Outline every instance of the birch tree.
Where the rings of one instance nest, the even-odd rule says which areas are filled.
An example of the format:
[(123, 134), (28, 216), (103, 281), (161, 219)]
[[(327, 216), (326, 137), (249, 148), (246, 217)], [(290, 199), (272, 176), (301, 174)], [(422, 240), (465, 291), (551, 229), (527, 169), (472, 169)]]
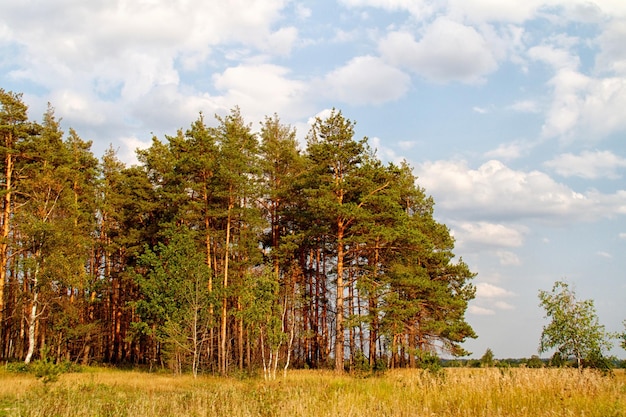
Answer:
[(541, 335), (539, 350), (540, 354), (554, 348), (562, 357), (574, 356), (578, 367), (582, 368), (583, 362), (586, 358), (599, 357), (605, 351), (611, 348), (610, 338), (604, 326), (600, 324), (595, 309), (593, 300), (577, 300), (575, 291), (565, 281), (556, 281), (550, 292), (542, 290), (539, 291), (540, 306), (545, 310), (545, 318), (550, 319), (550, 323), (544, 326)]

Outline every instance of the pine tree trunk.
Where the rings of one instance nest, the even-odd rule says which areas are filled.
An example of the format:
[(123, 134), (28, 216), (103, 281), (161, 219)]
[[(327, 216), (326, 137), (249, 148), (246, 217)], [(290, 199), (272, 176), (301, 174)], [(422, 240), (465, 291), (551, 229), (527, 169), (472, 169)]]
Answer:
[(229, 203), (226, 228), (226, 236), (224, 260), (224, 265), (223, 288), (224, 293), (222, 301), (221, 330), (221, 337), (220, 344), (221, 348), (220, 357), (220, 372), (225, 375), (227, 371), (227, 355), (226, 350), (227, 338), (226, 340), (227, 332), (227, 301), (226, 290), (228, 286), (229, 260), (230, 252), (229, 253), (230, 241), (230, 237), (232, 217), (232, 210), (234, 206), (231, 196), (231, 200)]
[(335, 349), (335, 372), (343, 372), (344, 368), (344, 284), (343, 280), (344, 268), (343, 226), (340, 222), (338, 229), (337, 240), (337, 263), (336, 306), (336, 326)]
[[(5, 325), (5, 317), (4, 313), (5, 309), (5, 287), (7, 278), (8, 256), (8, 241), (10, 230), (12, 187), (13, 161), (13, 157), (10, 151), (12, 140), (11, 133), (8, 134), (5, 145), (8, 147), (5, 159), (5, 170), (4, 175), (5, 181), (2, 218), (2, 225), (0, 237), (0, 341), (4, 341)], [(4, 345), (0, 354), (0, 358), (4, 358), (6, 353)]]

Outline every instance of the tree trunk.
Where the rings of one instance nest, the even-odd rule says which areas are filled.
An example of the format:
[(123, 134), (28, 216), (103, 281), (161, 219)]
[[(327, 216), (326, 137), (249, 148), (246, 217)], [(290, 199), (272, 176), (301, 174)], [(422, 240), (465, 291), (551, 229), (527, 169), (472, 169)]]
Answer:
[(344, 230), (341, 221), (338, 228), (337, 241), (337, 263), (336, 306), (336, 326), (335, 349), (335, 372), (343, 372), (344, 368), (344, 295), (344, 284), (343, 280), (344, 268), (344, 257), (343, 236)]
[(225, 375), (227, 371), (227, 355), (226, 351), (227, 339), (226, 340), (227, 332), (227, 301), (226, 290), (228, 286), (229, 260), (230, 252), (229, 252), (232, 215), (232, 210), (234, 205), (231, 198), (229, 204), (227, 216), (225, 249), (224, 260), (224, 265), (223, 288), (224, 293), (222, 301), (221, 330), (221, 337), (220, 344), (221, 348), (220, 357), (220, 372)]
[(32, 304), (28, 324), (28, 349), (26, 357), (24, 361), (25, 364), (29, 364), (33, 356), (36, 342), (36, 332), (37, 310), (38, 296), (39, 294), (36, 288), (36, 277), (35, 279), (35, 284), (33, 287), (34, 294), (33, 295)]
[[(4, 144), (8, 147), (5, 159), (5, 185), (4, 189), (5, 193), (3, 200), (2, 223), (0, 238), (0, 341), (4, 340), (5, 324), (5, 316), (4, 318), (5, 304), (4, 302), (5, 296), (4, 292), (7, 278), (8, 256), (8, 241), (10, 230), (12, 187), (13, 157), (10, 150), (12, 143), (12, 136), (10, 132)], [(5, 352), (3, 348), (0, 352), (0, 357), (4, 357)]]

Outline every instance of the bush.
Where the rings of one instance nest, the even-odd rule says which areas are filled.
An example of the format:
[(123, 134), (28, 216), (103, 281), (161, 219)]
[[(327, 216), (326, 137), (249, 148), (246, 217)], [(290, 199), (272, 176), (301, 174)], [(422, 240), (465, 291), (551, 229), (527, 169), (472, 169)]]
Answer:
[(533, 355), (527, 362), (527, 367), (530, 368), (543, 368), (544, 364), (540, 357), (536, 355)]
[(27, 373), (30, 371), (29, 366), (23, 362), (10, 362), (6, 364), (6, 370), (13, 373)]
[(418, 367), (422, 369), (427, 370), (432, 373), (436, 375), (442, 373), (443, 369), (442, 367), (440, 358), (436, 355), (429, 352), (424, 352), (426, 353), (422, 353), (418, 359)]

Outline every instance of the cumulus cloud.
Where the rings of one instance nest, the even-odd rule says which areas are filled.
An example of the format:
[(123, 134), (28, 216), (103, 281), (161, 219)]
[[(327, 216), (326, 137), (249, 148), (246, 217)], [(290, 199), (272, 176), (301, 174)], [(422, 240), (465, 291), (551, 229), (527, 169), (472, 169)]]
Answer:
[(610, 151), (584, 151), (578, 155), (568, 153), (562, 154), (544, 163), (545, 166), (553, 170), (558, 174), (564, 177), (570, 177), (574, 176), (589, 179), (607, 178), (614, 179), (622, 178), (617, 171), (626, 167), (626, 159), (616, 155)]
[[(134, 2), (119, 4), (115, 2), (91, 2), (81, 7), (64, 7), (60, 1), (49, 1), (34, 9), (25, 3), (14, 2), (12, 6), (2, 8), (4, 17), (11, 25), (9, 29), (14, 39), (18, 39), (23, 46), (20, 55), (15, 58), (29, 64), (39, 74), (38, 66), (46, 66), (55, 73), (51, 80), (62, 75), (71, 76), (76, 73), (87, 72), (101, 77), (122, 78), (123, 82), (130, 85), (144, 78), (151, 80), (158, 74), (170, 78), (175, 58), (208, 57), (211, 52), (211, 47), (223, 42), (238, 42), (250, 44), (260, 49), (272, 50), (281, 44), (280, 53), (284, 52), (288, 43), (294, 41), (293, 29), (280, 27), (274, 31), (271, 26), (280, 18), (280, 13), (287, 0), (253, 1), (236, 0), (226, 3), (208, 3), (195, 0), (186, 2)], [(126, 79), (127, 71), (133, 69), (141, 74), (137, 77)]]
[(514, 170), (497, 160), (491, 160), (474, 169), (470, 168), (465, 161), (441, 161), (420, 163), (416, 169), (420, 185), (425, 188), (427, 193), (432, 194), (441, 213), (443, 211), (448, 218), (474, 219), (479, 221), (540, 219), (557, 222), (592, 220), (602, 217), (608, 217), (626, 212), (626, 191), (620, 190), (613, 194), (605, 194), (592, 190), (583, 193), (577, 192), (565, 185), (555, 181), (545, 173), (534, 170), (529, 172)]
[(487, 308), (475, 305), (476, 304), (471, 304), (468, 308), (468, 312), (469, 314), (478, 315), (494, 315), (495, 313), (496, 312), (492, 309)]
[(476, 298), (468, 308), (469, 313), (477, 315), (491, 315), (496, 313), (496, 310), (511, 310), (515, 307), (503, 299), (505, 299), (516, 296), (514, 293), (502, 287), (487, 283), (482, 282), (477, 284), (476, 285)]
[(326, 76), (320, 87), (321, 91), (335, 99), (351, 104), (378, 104), (388, 101), (396, 100), (406, 93), (410, 85), (410, 77), (398, 69), (387, 64), (379, 58), (371, 56), (361, 56), (351, 60), (344, 66), (333, 71)]
[[(45, 108), (45, 101), (51, 101), (60, 117), (90, 139), (116, 142), (123, 147), (132, 143), (126, 138), (134, 134), (167, 133), (188, 123), (202, 110), (209, 114), (239, 104), (243, 106), (249, 102), (239, 102), (239, 98), (256, 100), (257, 107), (249, 106), (255, 117), (274, 111), (300, 115), (311, 109), (299, 109), (304, 83), (289, 79), (289, 75), (282, 67), (250, 64), (251, 57), (259, 56), (272, 57), (288, 55), (298, 40), (298, 30), (284, 19), (283, 12), (292, 3), (288, 0), (235, 0), (227, 2), (179, 1), (108, 2), (94, 1), (78, 5), (62, 0), (51, 0), (34, 6), (24, 2), (0, 2), (0, 14), (3, 18), (0, 30), (0, 44), (13, 45), (9, 77), (23, 85), (36, 85), (42, 97), (29, 96), (33, 108)], [(310, 13), (304, 7), (294, 7), (293, 13), (305, 20)], [(232, 56), (248, 64), (230, 63)], [(262, 103), (268, 105), (262, 113), (257, 108)], [(122, 154), (132, 153), (132, 149), (125, 149)], [(261, 99), (255, 94), (265, 92)], [(254, 81), (263, 84), (260, 89)]]
[(151, 142), (142, 140), (134, 136), (130, 136), (126, 137), (122, 137), (121, 140), (125, 147), (124, 149), (119, 149), (118, 156), (121, 161), (129, 165), (137, 165), (139, 162), (136, 154), (136, 150), (140, 149), (144, 149), (148, 148), (151, 144)]
[(482, 221), (474, 223), (465, 222), (454, 223), (454, 232), (455, 238), (459, 246), (465, 247), (475, 245), (497, 247), (518, 247), (523, 244), (524, 236), (527, 230), (522, 227), (514, 227)]
[(504, 143), (500, 144), (497, 148), (489, 151), (485, 153), (485, 157), (489, 158), (505, 160), (506, 161), (514, 160), (519, 158), (525, 156), (534, 145), (532, 143), (521, 141), (517, 141), (509, 143)]
[(255, 120), (262, 120), (263, 116), (275, 112), (286, 117), (301, 117), (311, 111), (305, 103), (305, 99), (308, 89), (307, 85), (300, 81), (289, 78), (289, 69), (280, 66), (269, 64), (242, 64), (235, 67), (228, 68), (222, 73), (214, 75), (213, 79), (215, 87), (224, 94), (220, 99), (225, 108), (239, 105), (249, 117)]
[(495, 252), (499, 259), (500, 264), (504, 266), (520, 266), (522, 263), (519, 257), (515, 253), (508, 251), (503, 250), (499, 250)]
[(596, 57), (596, 69), (601, 72), (613, 74), (626, 75), (626, 45), (624, 41), (626, 38), (626, 21), (621, 19), (619, 20), (616, 19), (609, 23), (605, 28), (603, 32), (598, 38), (597, 43), (600, 48), (600, 52)]
[(539, 113), (541, 109), (539, 104), (534, 100), (521, 100), (515, 102), (509, 106), (510, 109), (517, 112), (526, 113)]
[(511, 0), (448, 0), (450, 13), (461, 15), (470, 21), (475, 22), (497, 21), (501, 22), (520, 23), (533, 17), (539, 8), (544, 2), (544, 0), (527, 0), (523, 1)]
[(400, 155), (394, 150), (391, 148), (387, 147), (379, 137), (373, 137), (369, 139), (372, 149), (374, 149), (378, 157), (385, 161), (391, 161), (399, 165), (405, 158)]
[(497, 298), (510, 297), (515, 294), (503, 288), (489, 283), (478, 283), (476, 286), (476, 298)]
[(512, 305), (504, 301), (498, 301), (494, 303), (494, 306), (501, 310), (512, 310), (516, 308)]
[(411, 33), (403, 31), (391, 32), (379, 42), (379, 49), (383, 57), (392, 64), (406, 68), (432, 81), (443, 82), (458, 81), (468, 83), (473, 83), (482, 81), (486, 75), (496, 70), (498, 66), (497, 62), (485, 38), (475, 29), (444, 17), (440, 17), (427, 27), (419, 40), (415, 40)]
[(622, 20), (615, 20), (606, 28), (597, 41), (601, 51), (596, 58), (596, 73), (591, 76), (580, 71), (580, 52), (576, 50), (581, 42), (579, 38), (563, 35), (555, 35), (546, 40), (542, 44), (529, 48), (527, 55), (531, 60), (547, 64), (555, 73), (547, 84), (551, 94), (551, 100), (542, 129), (543, 138), (559, 138), (564, 141), (580, 140), (591, 142), (598, 141), (611, 134), (626, 129), (626, 122), (621, 111), (626, 105), (626, 48), (621, 40), (626, 32), (626, 23)]

